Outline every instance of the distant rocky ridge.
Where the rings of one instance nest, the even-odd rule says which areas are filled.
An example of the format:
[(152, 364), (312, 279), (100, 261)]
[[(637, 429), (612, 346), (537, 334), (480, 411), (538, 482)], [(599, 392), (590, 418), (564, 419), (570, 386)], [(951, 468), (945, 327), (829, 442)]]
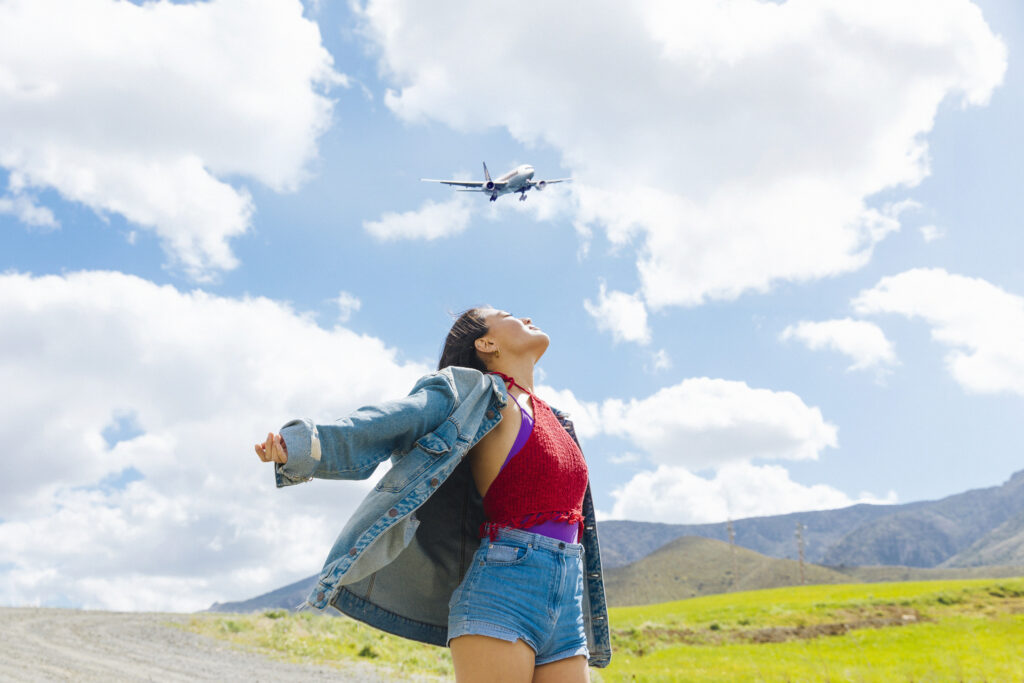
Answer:
[[(733, 523), (736, 544), (771, 557), (796, 559), (798, 552), (795, 530), (797, 522), (802, 523), (806, 560), (810, 562), (834, 566), (864, 566), (885, 565), (919, 567), (967, 567), (987, 564), (1024, 565), (1024, 471), (1019, 471), (1001, 486), (972, 490), (938, 500), (896, 505), (857, 505), (845, 508), (737, 520)], [(728, 541), (727, 524), (678, 525), (616, 520), (599, 522), (603, 565), (609, 569), (636, 561), (676, 538), (688, 535)]]
[(1015, 577), (1024, 575), (1024, 567), (921, 568), (899, 567), (827, 567), (806, 562), (802, 568), (797, 560), (771, 558), (753, 551), (708, 538), (688, 536), (673, 540), (647, 556), (627, 566), (608, 569), (605, 573), (606, 596), (610, 606), (653, 604), (718, 593), (754, 590), (809, 584), (821, 584)]
[[(911, 568), (966, 568), (998, 565), (1024, 567), (1024, 471), (1018, 472), (1000, 486), (972, 490), (938, 500), (896, 505), (857, 505), (840, 509), (734, 520), (735, 545), (771, 558), (795, 560), (798, 555), (795, 527), (798, 521), (803, 527), (806, 562), (825, 565), (852, 580), (900, 580), (918, 577)], [(615, 570), (648, 557), (674, 540), (690, 536), (728, 542), (727, 523), (682, 525), (616, 520), (600, 521), (599, 526), (602, 560), (610, 587)], [(316, 577), (312, 576), (246, 601), (213, 604), (209, 611), (248, 611), (272, 608), (296, 609), (316, 584)], [(732, 588), (718, 586), (725, 578), (708, 578), (700, 580), (724, 590), (736, 590), (738, 578), (729, 578)], [(777, 567), (769, 574), (789, 581), (791, 576)], [(778, 583), (750, 580), (750, 586), (791, 585)], [(866, 567), (857, 577), (849, 571), (850, 567)], [(731, 567), (716, 565), (720, 574)], [(867, 578), (872, 570), (878, 576), (891, 578)], [(689, 544), (689, 549), (714, 547)]]

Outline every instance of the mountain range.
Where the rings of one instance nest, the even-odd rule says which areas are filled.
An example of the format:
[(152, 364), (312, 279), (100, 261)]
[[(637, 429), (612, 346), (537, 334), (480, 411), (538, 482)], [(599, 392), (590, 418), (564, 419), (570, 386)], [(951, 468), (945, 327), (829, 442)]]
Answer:
[[(976, 489), (937, 500), (895, 505), (856, 505), (845, 508), (733, 520), (734, 548), (729, 542), (729, 523), (685, 525), (617, 520), (599, 521), (599, 532), (609, 605), (641, 604), (727, 591), (799, 584), (799, 543), (796, 532), (799, 523), (804, 549), (806, 582), (817, 583), (1024, 575), (1024, 469), (999, 486)], [(292, 609), (301, 604), (316, 582), (315, 575), (249, 600), (214, 604), (209, 611), (248, 611), (272, 608)]]

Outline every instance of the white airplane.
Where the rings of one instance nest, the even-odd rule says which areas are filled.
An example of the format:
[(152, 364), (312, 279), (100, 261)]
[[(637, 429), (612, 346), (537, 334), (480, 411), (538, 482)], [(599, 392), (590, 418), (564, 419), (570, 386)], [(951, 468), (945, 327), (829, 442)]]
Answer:
[(483, 164), (485, 181), (469, 181), (420, 179), (425, 182), (436, 182), (456, 186), (457, 191), (463, 191), (482, 192), (490, 195), (490, 201), (495, 201), (499, 195), (519, 192), (521, 201), (526, 200), (526, 192), (531, 189), (542, 190), (549, 184), (571, 181), (571, 178), (533, 181), (534, 169), (531, 165), (521, 165), (492, 181), (485, 162)]

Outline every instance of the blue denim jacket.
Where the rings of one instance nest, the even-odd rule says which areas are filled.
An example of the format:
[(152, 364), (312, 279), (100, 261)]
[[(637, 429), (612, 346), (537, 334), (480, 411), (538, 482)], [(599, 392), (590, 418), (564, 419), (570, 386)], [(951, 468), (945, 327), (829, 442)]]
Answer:
[[(315, 425), (309, 420), (292, 420), (280, 430), (287, 447), (288, 463), (274, 467), (278, 488), (303, 482), (314, 477), (332, 479), (367, 479), (387, 457), (393, 466), (359, 505), (332, 547), (308, 604), (320, 610), (331, 606), (352, 617), (399, 636), (442, 646), (446, 643), (449, 598), (464, 577), (479, 542), (478, 527), (484, 520), (482, 501), (464, 455), (501, 420), (500, 410), (509, 399), (501, 379), (469, 368), (451, 367), (422, 377), (405, 398), (359, 409), (331, 425)], [(594, 509), (589, 483), (583, 501), (586, 586), (583, 608), (591, 667), (607, 667), (611, 654), (607, 610)], [(575, 441), (574, 428), (563, 412), (552, 410)]]

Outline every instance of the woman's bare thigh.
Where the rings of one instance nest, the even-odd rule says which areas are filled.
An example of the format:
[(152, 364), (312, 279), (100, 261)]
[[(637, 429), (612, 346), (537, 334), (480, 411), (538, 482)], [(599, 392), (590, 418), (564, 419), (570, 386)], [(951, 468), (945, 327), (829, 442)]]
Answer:
[(522, 638), (513, 642), (483, 635), (470, 634), (453, 638), (449, 644), (457, 681), (499, 683), (527, 683), (534, 679), (535, 652)]
[(536, 667), (532, 680), (533, 683), (589, 683), (590, 679), (587, 656), (579, 655), (562, 659), (542, 665)]

